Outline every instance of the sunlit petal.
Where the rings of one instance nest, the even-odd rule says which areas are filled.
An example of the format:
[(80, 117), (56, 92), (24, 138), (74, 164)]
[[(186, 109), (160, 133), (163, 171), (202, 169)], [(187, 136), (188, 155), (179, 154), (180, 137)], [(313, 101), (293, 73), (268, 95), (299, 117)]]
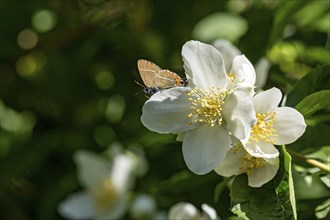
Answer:
[(78, 177), (80, 182), (84, 187), (88, 188), (92, 188), (97, 187), (102, 180), (106, 177), (110, 175), (110, 168), (109, 164), (105, 159), (98, 155), (89, 151), (81, 150), (74, 154), (74, 160), (78, 167)]
[(150, 98), (144, 105), (142, 111), (141, 121), (145, 127), (152, 131), (160, 133), (174, 133), (178, 134), (189, 130), (197, 126), (197, 124), (191, 126), (189, 123), (191, 119), (187, 117), (190, 112), (190, 102), (188, 102), (188, 97), (187, 93), (191, 89), (183, 87), (178, 88), (173, 88), (158, 92), (150, 97)]
[(260, 187), (274, 178), (278, 170), (279, 166), (279, 158), (277, 157), (278, 158), (268, 159), (266, 160), (271, 161), (273, 162), (269, 163), (265, 166), (258, 168), (253, 169), (251, 173), (248, 176), (248, 185), (252, 187)]
[(246, 83), (254, 87), (256, 79), (256, 74), (253, 66), (247, 58), (243, 55), (239, 55), (234, 58), (232, 68), (230, 72), (230, 73), (235, 75), (235, 83), (242, 83), (240, 82)]
[(252, 141), (252, 142), (248, 144), (245, 146), (244, 147), (248, 153), (255, 157), (272, 158), (278, 157), (279, 153), (277, 149), (274, 146), (274, 145), (268, 142), (262, 141), (256, 142)]
[(288, 107), (280, 107), (276, 109), (276, 115), (275, 113), (276, 120), (274, 123), (274, 128), (277, 132), (278, 136), (275, 144), (280, 145), (285, 144), (289, 144), (297, 140), (304, 132), (306, 128), (306, 123), (305, 125), (304, 117), (296, 110), (292, 108)]
[(218, 87), (225, 89), (227, 78), (224, 62), (220, 53), (217, 49), (210, 45), (205, 44), (197, 41), (188, 41), (183, 47), (182, 51), (182, 55), (184, 63), (184, 67), (188, 80), (188, 85), (192, 88), (196, 87), (201, 89), (208, 90), (213, 86)]
[(80, 220), (87, 219), (91, 219), (95, 214), (94, 200), (91, 198), (89, 194), (82, 192), (77, 192), (79, 193), (70, 194), (64, 201), (59, 204), (58, 209), (59, 213), (65, 217), (69, 219), (75, 219)]
[(229, 94), (226, 99), (223, 108), (223, 116), (227, 127), (230, 132), (244, 144), (249, 140), (251, 128), (256, 121), (256, 114), (253, 107), (253, 102), (251, 96), (250, 98), (250, 93), (253, 87), (245, 86), (241, 86), (236, 88), (234, 92)]
[(225, 39), (217, 39), (213, 44), (214, 47), (219, 50), (223, 58), (225, 65), (226, 72), (229, 73), (232, 67), (232, 64), (235, 57), (242, 54), (240, 50), (234, 45), (229, 41)]
[(200, 214), (198, 210), (197, 210), (195, 206), (189, 203), (182, 202), (175, 205), (169, 210), (169, 214), (168, 216), (169, 220), (181, 220), (186, 219), (184, 220), (194, 219), (198, 219), (200, 218)]
[(128, 156), (123, 154), (119, 155), (118, 155), (114, 158), (113, 165), (111, 175), (111, 179), (118, 192), (125, 192), (132, 184), (132, 179), (133, 163), (132, 159)]
[(257, 113), (262, 113), (271, 112), (275, 111), (281, 100), (282, 96), (282, 94), (280, 90), (274, 87), (273, 88), (266, 90), (257, 94), (253, 97), (253, 101), (255, 110)]
[(202, 207), (203, 215), (203, 220), (214, 220), (218, 219), (217, 213), (216, 212), (214, 208), (207, 204), (202, 204), (201, 209)]
[(234, 175), (238, 175), (242, 173), (242, 172), (240, 169), (241, 158), (244, 156), (245, 152), (241, 150), (236, 151), (234, 147), (232, 147), (227, 153), (224, 159), (219, 165), (219, 166), (215, 168), (215, 172), (222, 176), (224, 176), (228, 177)]
[(193, 172), (197, 174), (205, 174), (211, 171), (221, 163), (224, 158), (226, 153), (230, 146), (231, 141), (229, 133), (222, 127), (216, 127), (218, 126), (211, 127), (207, 125), (204, 125), (197, 128), (186, 133), (184, 137), (183, 144), (183, 153), (184, 159), (189, 169)]

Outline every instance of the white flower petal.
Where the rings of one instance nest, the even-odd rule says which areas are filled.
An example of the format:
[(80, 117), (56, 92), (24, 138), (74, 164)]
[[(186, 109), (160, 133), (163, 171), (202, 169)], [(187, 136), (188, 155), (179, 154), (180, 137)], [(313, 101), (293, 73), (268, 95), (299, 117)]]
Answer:
[(202, 207), (203, 213), (203, 220), (217, 220), (218, 218), (217, 214), (214, 208), (207, 204), (202, 204), (201, 209)]
[(227, 97), (223, 106), (223, 117), (225, 122), (228, 129), (236, 138), (240, 139), (243, 144), (247, 143), (250, 136), (251, 127), (256, 123), (256, 114), (253, 107), (253, 102), (250, 94), (253, 89), (249, 86), (241, 86), (237, 87), (233, 93), (229, 93)]
[(183, 57), (185, 73), (186, 73), (188, 81), (188, 85), (192, 88), (196, 87), (205, 90), (209, 90), (212, 86), (221, 88), (226, 89), (227, 76), (224, 64), (224, 62), (220, 53), (217, 49), (210, 45), (206, 44), (196, 41), (189, 41), (182, 47), (182, 57)]
[(78, 178), (80, 182), (84, 187), (88, 188), (92, 188), (98, 186), (102, 180), (110, 174), (110, 167), (109, 162), (102, 157), (94, 153), (88, 151), (82, 150), (78, 151), (74, 154), (74, 160), (78, 168)]
[(267, 81), (268, 77), (269, 70), (271, 66), (271, 64), (268, 60), (268, 59), (264, 57), (260, 59), (259, 60), (255, 65), (256, 79), (256, 85), (259, 89), (264, 87)]
[(306, 126), (304, 119), (304, 117), (296, 110), (292, 108), (288, 107), (280, 107), (276, 109), (276, 112), (275, 117), (276, 119), (274, 123), (274, 128), (277, 132), (278, 136), (276, 140), (276, 145), (289, 144), (295, 141), (305, 132)]
[(246, 144), (244, 147), (248, 153), (255, 157), (269, 158), (273, 158), (278, 157), (279, 153), (277, 149), (274, 146), (274, 145), (268, 142), (262, 141), (258, 141), (258, 143), (251, 141), (251, 143)]
[(190, 112), (190, 104), (187, 93), (191, 89), (183, 87), (177, 87), (158, 92), (149, 98), (143, 106), (141, 120), (142, 124), (150, 130), (155, 132), (167, 134), (168, 133), (180, 133), (192, 129), (198, 125), (188, 125), (191, 120), (188, 116)]
[(280, 102), (282, 97), (282, 94), (280, 90), (274, 87), (273, 88), (266, 90), (255, 95), (253, 98), (254, 107), (256, 112), (259, 113), (273, 112), (276, 109)]
[(113, 166), (111, 172), (111, 179), (114, 185), (119, 192), (125, 192), (132, 185), (133, 177), (132, 179), (133, 164), (132, 160), (129, 156), (122, 154), (115, 156), (113, 163)]
[(184, 202), (180, 202), (182, 203), (177, 203), (177, 204), (170, 208), (168, 218), (170, 220), (189, 220), (198, 219), (200, 218), (200, 214), (199, 212), (194, 205)]
[(258, 168), (253, 169), (252, 171), (248, 176), (248, 185), (252, 187), (260, 187), (274, 178), (278, 170), (279, 166), (279, 158), (277, 157), (278, 158), (267, 159), (268, 162), (273, 161), (270, 163), (267, 164), (269, 165)]
[(106, 208), (103, 210), (98, 210), (98, 211), (95, 216), (95, 219), (100, 220), (116, 220), (121, 218), (125, 213), (127, 209), (128, 203), (127, 197), (128, 198), (127, 194), (120, 194), (118, 198), (113, 202), (115, 203), (111, 205), (111, 207)]
[(234, 58), (232, 68), (230, 72), (231, 73), (235, 74), (235, 83), (241, 83), (241, 82), (249, 84), (250, 86), (254, 86), (255, 84), (256, 78), (256, 74), (253, 66), (250, 62), (244, 55), (239, 55), (241, 56), (237, 56)]
[(58, 208), (58, 212), (63, 216), (68, 219), (75, 219), (79, 220), (86, 219), (90, 219), (94, 217), (95, 215), (94, 201), (90, 196), (90, 195), (84, 192), (77, 192), (79, 193), (74, 193), (69, 195), (64, 201), (59, 204)]
[(203, 125), (199, 127), (186, 133), (184, 137), (183, 144), (183, 153), (184, 159), (189, 169), (193, 172), (200, 175), (205, 174), (209, 172), (219, 165), (222, 161), (227, 151), (230, 147), (231, 142), (229, 133), (222, 126), (220, 127), (215, 126), (211, 127), (208, 125)]
[(234, 45), (229, 41), (225, 39), (217, 39), (213, 44), (213, 46), (217, 49), (218, 49), (222, 56), (225, 64), (225, 68), (227, 73), (231, 70), (233, 61), (235, 57), (242, 54), (240, 50)]
[(243, 150), (234, 150), (238, 148), (232, 147), (231, 147), (229, 151), (227, 153), (223, 161), (223, 163), (222, 161), (216, 169), (215, 167), (215, 172), (222, 176), (230, 177), (230, 176), (234, 175), (238, 175), (242, 173), (241, 169), (240, 171), (241, 163), (241, 158), (243, 158), (245, 154), (245, 151)]

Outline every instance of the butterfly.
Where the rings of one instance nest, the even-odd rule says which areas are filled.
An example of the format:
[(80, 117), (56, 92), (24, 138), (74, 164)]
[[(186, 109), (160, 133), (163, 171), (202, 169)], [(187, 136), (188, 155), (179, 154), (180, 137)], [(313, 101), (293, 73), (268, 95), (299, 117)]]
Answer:
[(145, 88), (142, 90), (145, 92), (146, 96), (148, 95), (152, 95), (159, 91), (170, 88), (180, 86), (184, 86), (187, 84), (187, 80), (182, 78), (177, 74), (169, 70), (164, 70), (152, 62), (143, 59), (139, 59), (137, 64), (140, 75), (145, 86), (137, 82), (135, 82)]

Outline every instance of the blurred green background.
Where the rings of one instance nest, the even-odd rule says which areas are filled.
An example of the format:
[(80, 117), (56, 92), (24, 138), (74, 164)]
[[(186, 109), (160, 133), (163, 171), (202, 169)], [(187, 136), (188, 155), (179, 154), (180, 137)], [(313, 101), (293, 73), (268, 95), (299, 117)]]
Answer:
[[(144, 128), (140, 122), (141, 108), (146, 99), (141, 87), (135, 84), (134, 80), (141, 82), (136, 66), (137, 60), (141, 58), (150, 60), (162, 67), (184, 75), (181, 57), (181, 48), (186, 41), (194, 39), (209, 43), (221, 37), (233, 42), (254, 65), (261, 57), (266, 57), (272, 64), (265, 89), (277, 85), (285, 94), (296, 81), (318, 65), (329, 64), (329, 0), (305, 1), (248, 0), (204, 1), (185, 0), (181, 1), (59, 0), (26, 0), (0, 0), (1, 43), (0, 90), (1, 137), (0, 141), (1, 177), (0, 207), (1, 219), (63, 219), (56, 211), (57, 205), (68, 193), (79, 189), (72, 154), (79, 149), (86, 149), (96, 152), (103, 152), (112, 142), (119, 142), (126, 147), (137, 146), (145, 151), (149, 164), (149, 171), (145, 177), (138, 179), (134, 191), (149, 193), (157, 198), (158, 206), (165, 210), (178, 201), (193, 202), (197, 207), (205, 202), (214, 206), (223, 220), (232, 215), (229, 210), (229, 190), (225, 188), (219, 199), (213, 200), (215, 187), (223, 178), (213, 173), (203, 176), (192, 175), (187, 169), (182, 158), (181, 143), (175, 141), (176, 136), (155, 134)], [(298, 203), (298, 213), (302, 219), (313, 219), (315, 207), (320, 201), (312, 197), (302, 197), (302, 203)]]

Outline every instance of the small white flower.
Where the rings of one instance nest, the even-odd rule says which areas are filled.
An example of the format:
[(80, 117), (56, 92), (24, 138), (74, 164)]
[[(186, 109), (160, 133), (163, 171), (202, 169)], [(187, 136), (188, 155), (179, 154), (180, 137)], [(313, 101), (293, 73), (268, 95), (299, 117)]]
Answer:
[(174, 205), (169, 211), (168, 219), (171, 220), (217, 220), (219, 219), (215, 210), (210, 206), (206, 204), (202, 204), (202, 213), (193, 205), (189, 203), (183, 202)]
[(279, 167), (279, 151), (273, 146), (292, 143), (296, 140), (304, 133), (306, 126), (303, 116), (299, 112), (292, 108), (288, 107), (277, 107), (281, 100), (282, 95), (279, 89), (274, 88), (258, 93), (253, 99), (254, 106), (256, 113), (257, 121), (251, 130), (250, 138), (247, 144), (243, 145), (240, 143), (235, 145), (228, 151), (224, 161), (214, 170), (219, 174), (225, 176), (237, 175), (243, 173), (247, 173), (248, 177), (249, 185), (253, 187), (259, 187), (271, 180), (276, 174)]
[(273, 158), (278, 156), (278, 152), (274, 145), (280, 145), (289, 144), (295, 141), (304, 133), (306, 126), (303, 116), (295, 109), (288, 107), (278, 107), (282, 97), (281, 91), (277, 88), (273, 88), (259, 93), (253, 97), (253, 103), (255, 110), (257, 119), (257, 123), (252, 127), (250, 139), (243, 147), (254, 157)]
[(127, 193), (131, 185), (133, 164), (130, 157), (124, 154), (114, 155), (112, 164), (108, 164), (110, 163), (102, 157), (87, 151), (79, 151), (73, 156), (78, 167), (78, 178), (85, 190), (69, 195), (66, 200), (60, 203), (58, 209), (60, 214), (69, 219), (117, 219), (123, 215), (127, 207)]
[[(245, 143), (249, 140), (251, 126), (256, 122), (251, 95), (253, 88), (251, 85), (243, 84), (232, 89), (231, 81), (227, 75), (222, 57), (219, 51), (212, 46), (196, 41), (189, 41), (183, 46), (182, 53), (188, 83), (188, 87), (176, 87), (159, 92), (153, 95), (144, 105), (142, 111), (141, 121), (149, 130), (161, 133), (174, 133), (176, 134), (185, 133), (183, 137), (183, 153), (184, 159), (189, 169), (197, 174), (204, 174), (209, 172), (215, 168), (223, 159), (231, 144), (230, 133)], [(233, 64), (232, 71), (249, 76), (249, 74), (245, 74), (245, 62), (241, 62), (241, 59), (237, 59)]]
[(242, 146), (243, 145), (239, 144), (233, 147), (228, 151), (224, 160), (215, 170), (219, 175), (226, 176), (228, 177), (234, 175), (238, 175), (244, 173), (246, 173), (248, 177), (248, 185), (252, 187), (260, 187), (266, 183), (273, 179), (277, 172), (279, 167), (279, 157), (272, 158), (254, 157), (247, 152)]

